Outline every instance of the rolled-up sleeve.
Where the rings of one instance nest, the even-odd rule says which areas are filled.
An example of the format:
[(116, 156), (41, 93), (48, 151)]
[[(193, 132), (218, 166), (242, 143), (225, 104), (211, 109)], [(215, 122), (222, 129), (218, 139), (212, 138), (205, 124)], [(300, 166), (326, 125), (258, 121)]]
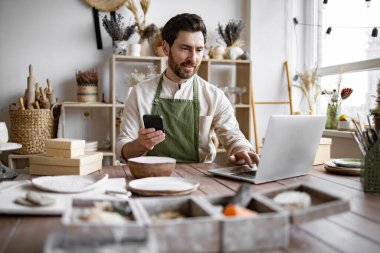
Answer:
[(240, 130), (239, 125), (234, 114), (234, 110), (230, 102), (225, 95), (223, 95), (218, 97), (216, 106), (215, 115), (213, 122), (215, 132), (219, 140), (227, 151), (227, 155), (229, 156), (239, 151), (254, 151), (254, 150), (251, 144)]
[(122, 148), (125, 144), (134, 140), (138, 138), (138, 132), (142, 127), (141, 121), (139, 113), (138, 106), (137, 95), (135, 87), (134, 87), (131, 92), (126, 102), (124, 109), (124, 113), (120, 127), (120, 132), (116, 142), (116, 154), (121, 157)]

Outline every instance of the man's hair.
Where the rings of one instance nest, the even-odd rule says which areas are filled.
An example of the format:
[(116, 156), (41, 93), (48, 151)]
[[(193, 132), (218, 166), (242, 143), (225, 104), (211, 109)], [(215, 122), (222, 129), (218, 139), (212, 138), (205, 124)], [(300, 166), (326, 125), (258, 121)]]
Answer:
[(180, 31), (197, 32), (201, 31), (203, 35), (204, 39), (204, 43), (206, 43), (206, 38), (207, 32), (206, 27), (201, 17), (195, 14), (183, 13), (184, 14), (179, 14), (173, 17), (167, 22), (163, 28), (162, 33), (162, 38), (168, 43), (171, 48)]

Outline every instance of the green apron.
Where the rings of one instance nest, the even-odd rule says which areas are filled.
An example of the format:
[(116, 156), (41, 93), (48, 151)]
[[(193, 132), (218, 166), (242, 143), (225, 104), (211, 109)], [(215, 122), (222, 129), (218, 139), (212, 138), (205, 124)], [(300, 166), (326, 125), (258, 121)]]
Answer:
[(196, 76), (194, 76), (193, 87), (193, 100), (160, 98), (160, 95), (162, 88), (163, 75), (161, 75), (153, 102), (152, 109), (152, 114), (163, 116), (164, 122), (165, 140), (154, 147), (154, 149), (148, 152), (148, 156), (165, 156), (175, 158), (178, 163), (184, 163), (199, 162), (198, 141), (199, 137), (199, 113), (198, 84)]

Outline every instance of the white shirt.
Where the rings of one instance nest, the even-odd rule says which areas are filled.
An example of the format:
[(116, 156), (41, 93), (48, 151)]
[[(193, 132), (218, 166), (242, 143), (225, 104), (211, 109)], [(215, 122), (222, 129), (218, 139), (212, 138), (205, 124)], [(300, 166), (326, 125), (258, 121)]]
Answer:
[[(197, 78), (198, 82), (199, 101), (200, 105), (199, 128), (199, 154), (200, 162), (211, 162), (215, 159), (216, 153), (216, 149), (211, 139), (211, 135), (215, 132), (219, 141), (227, 151), (228, 156), (242, 150), (248, 151), (253, 150), (252, 146), (239, 129), (238, 123), (234, 115), (234, 110), (230, 102), (224, 94), (222, 90), (204, 80), (196, 75), (180, 85), (170, 80), (164, 74), (160, 98), (167, 98), (184, 99), (193, 100), (193, 78)], [(128, 98), (125, 106), (124, 115), (120, 128), (120, 133), (116, 143), (116, 152), (120, 157), (122, 148), (126, 143), (133, 141), (138, 138), (138, 131), (144, 127), (143, 120), (143, 114), (151, 114), (152, 104), (158, 84), (160, 75), (152, 79), (144, 81), (134, 86)]]

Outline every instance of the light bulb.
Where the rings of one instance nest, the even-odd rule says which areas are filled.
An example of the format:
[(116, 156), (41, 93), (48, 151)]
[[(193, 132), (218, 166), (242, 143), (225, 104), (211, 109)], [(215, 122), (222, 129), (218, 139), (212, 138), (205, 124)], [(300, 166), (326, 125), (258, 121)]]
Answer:
[(325, 38), (331, 33), (332, 29), (332, 27), (328, 27), (324, 35), (324, 39)]
[(322, 8), (325, 9), (326, 9), (328, 1), (329, 0), (323, 0), (323, 3)]

